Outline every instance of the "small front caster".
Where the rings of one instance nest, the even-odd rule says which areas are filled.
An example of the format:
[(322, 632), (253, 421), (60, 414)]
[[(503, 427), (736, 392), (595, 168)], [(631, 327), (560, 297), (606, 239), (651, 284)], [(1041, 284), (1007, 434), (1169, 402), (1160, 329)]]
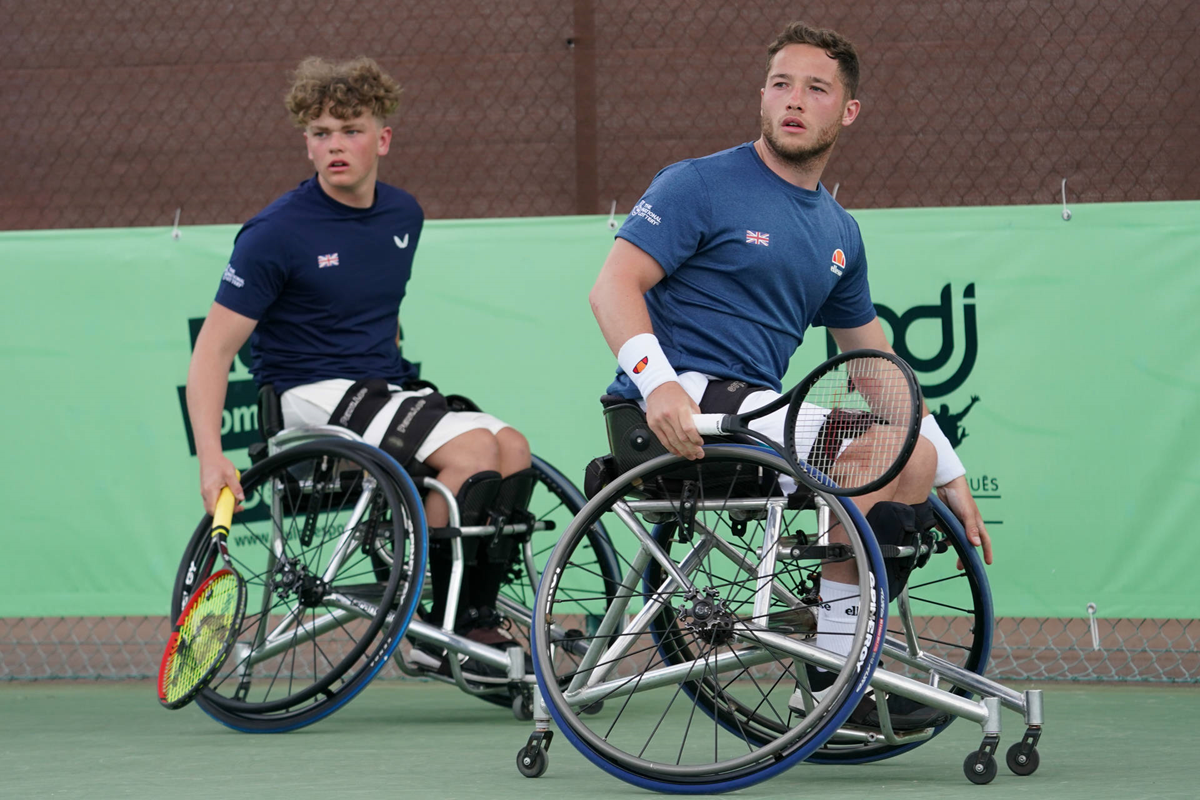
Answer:
[(527, 778), (536, 778), (544, 774), (548, 766), (548, 754), (539, 747), (530, 748), (526, 746), (518, 752), (516, 761), (519, 772)]
[(527, 778), (536, 778), (544, 774), (548, 766), (548, 755), (547, 751), (553, 738), (553, 732), (548, 730), (536, 730), (531, 734), (526, 746), (519, 750), (516, 760), (518, 771)]
[(515, 718), (519, 721), (529, 721), (533, 719), (532, 698), (524, 692), (519, 692), (513, 697), (512, 706), (512, 711)]
[(990, 783), (997, 774), (998, 770), (995, 758), (987, 753), (977, 751), (969, 754), (966, 758), (963, 766), (965, 775), (972, 783), (980, 785)]
[(1040, 726), (1031, 726), (1026, 731), (1021, 741), (1013, 744), (1006, 753), (1006, 762), (1010, 770), (1015, 774), (1021, 776), (1027, 776), (1032, 774), (1038, 769), (1040, 758), (1036, 745), (1040, 737), (1041, 730)]
[(969, 754), (966, 758), (963, 766), (966, 777), (974, 784), (986, 784), (991, 782), (996, 776), (998, 769), (994, 755), (999, 743), (999, 734), (987, 734), (984, 738), (979, 749)]

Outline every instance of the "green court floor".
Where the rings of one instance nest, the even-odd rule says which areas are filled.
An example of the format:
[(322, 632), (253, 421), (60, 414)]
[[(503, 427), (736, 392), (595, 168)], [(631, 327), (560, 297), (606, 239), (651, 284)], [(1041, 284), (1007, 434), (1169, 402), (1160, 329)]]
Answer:
[[(315, 726), (284, 735), (248, 735), (227, 730), (194, 708), (171, 713), (158, 706), (151, 683), (0, 683), (0, 798), (343, 798), (366, 797), (431, 798), (520, 798), (558, 800), (652, 794), (612, 778), (588, 762), (560, 735), (551, 746), (549, 771), (536, 781), (519, 776), (514, 761), (531, 728), (506, 712), (436, 683), (376, 682), (346, 708)], [(967, 752), (979, 746), (978, 726), (959, 721), (938, 739), (896, 759), (865, 766), (799, 766), (774, 779), (734, 794), (738, 797), (819, 800), (899, 798), (1055, 798), (1084, 800), (1200, 797), (1200, 687), (1045, 685), (1046, 730), (1040, 747), (1042, 768), (1032, 777), (1018, 778), (1002, 766), (994, 783), (979, 788), (966, 782), (960, 766)], [(1019, 717), (1005, 713), (1001, 752), (1022, 732)]]

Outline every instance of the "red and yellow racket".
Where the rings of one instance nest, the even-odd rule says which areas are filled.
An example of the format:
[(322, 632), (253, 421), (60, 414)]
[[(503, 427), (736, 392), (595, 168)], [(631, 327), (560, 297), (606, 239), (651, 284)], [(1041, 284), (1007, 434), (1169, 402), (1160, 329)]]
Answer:
[(227, 657), (239, 633), (245, 611), (247, 594), (244, 581), (234, 566), (229, 555), (226, 542), (236, 501), (230, 489), (226, 487), (221, 491), (214, 510), (211, 533), (212, 539), (225, 562), (225, 568), (212, 575), (197, 588), (182, 611), (172, 630), (160, 667), (158, 693), (160, 703), (170, 709), (178, 709), (188, 704), (215, 676)]

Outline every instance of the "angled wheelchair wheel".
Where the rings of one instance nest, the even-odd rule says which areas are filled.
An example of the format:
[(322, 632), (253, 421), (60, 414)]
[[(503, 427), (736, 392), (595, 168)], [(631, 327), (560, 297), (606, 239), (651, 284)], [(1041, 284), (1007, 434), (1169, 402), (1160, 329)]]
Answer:
[[(908, 613), (898, 611), (895, 602), (888, 616), (887, 642), (881, 662), (886, 669), (920, 679), (928, 678), (928, 671), (904, 665), (887, 653), (906, 649), (909, 630), (922, 651), (982, 675), (986, 667), (992, 642), (993, 620), (990, 592), (982, 561), (953, 515), (935, 496), (932, 500), (937, 520), (937, 552), (924, 567), (913, 572), (907, 586)], [(892, 746), (880, 737), (871, 742), (841, 740), (835, 735), (807, 760), (814, 763), (863, 763), (896, 756), (924, 743), (948, 728), (951, 721), (935, 728), (929, 738)], [(756, 742), (768, 742), (785, 728), (771, 713), (749, 713), (752, 709), (742, 708), (736, 716), (713, 701), (712, 687), (702, 682), (689, 687), (703, 709), (727, 725), (738, 725)], [(671, 650), (672, 638), (659, 635), (660, 646), (665, 658), (678, 658)], [(670, 526), (663, 526), (656, 534), (662, 539), (670, 539)], [(958, 696), (969, 697), (971, 693), (956, 687), (945, 687)], [(964, 570), (955, 570), (955, 561), (961, 557)]]
[[(310, 725), (345, 704), (367, 685), (394, 650), (416, 607), (425, 570), (426, 543), (424, 515), (413, 483), (398, 465), (379, 450), (360, 443), (331, 438), (300, 444), (267, 458), (244, 472), (245, 510), (235, 515), (228, 539), (230, 554), (247, 583), (248, 603), (240, 635), (226, 664), (195, 700), (206, 713), (232, 728), (250, 732), (280, 732)], [(188, 596), (221, 562), (206, 536), (211, 521), (206, 517), (198, 526), (181, 565), (171, 612), (178, 615)]]
[[(584, 755), (611, 774), (641, 787), (676, 793), (726, 792), (767, 779), (812, 754), (842, 723), (862, 697), (879, 656), (887, 612), (882, 560), (873, 538), (858, 532), (866, 525), (851, 503), (835, 502), (828, 510), (845, 532), (844, 540), (820, 544), (811, 538), (812, 496), (802, 492), (789, 500), (779, 483), (788, 466), (777, 455), (755, 446), (706, 446), (704, 459), (693, 462), (671, 456), (658, 457), (617, 478), (588, 503), (571, 524), (547, 564), (535, 607), (535, 666), (539, 683), (557, 725)], [(846, 660), (814, 647), (810, 603), (819, 564), (832, 560), (853, 563), (864, 601)], [(601, 522), (617, 541), (622, 576), (615, 595), (608, 594), (581, 550), (589, 527)], [(806, 662), (828, 667), (836, 676), (828, 693), (804, 706)], [(582, 658), (566, 659), (554, 644), (555, 628), (581, 631)], [(745, 725), (760, 716), (778, 722), (779, 731), (759, 737)]]
[[(936, 538), (937, 550), (925, 565), (911, 573), (905, 592), (908, 610), (894, 601), (888, 618), (887, 641), (882, 660), (882, 668), (927, 682), (930, 678), (930, 667), (911, 664), (913, 659), (898, 660), (897, 656), (915, 649), (983, 676), (988, 665), (994, 633), (994, 617), (990, 589), (983, 562), (977, 550), (968, 540), (960, 522), (935, 495), (930, 498), (937, 521)], [(929, 739), (891, 746), (881, 739), (871, 743), (838, 741), (835, 736), (808, 760), (817, 763), (865, 763), (895, 756), (919, 746)], [(940, 682), (941, 687), (960, 697), (971, 698), (972, 692)], [(950, 721), (933, 729), (930, 739), (945, 730), (954, 721)], [(963, 565), (962, 571), (955, 567), (960, 559)]]

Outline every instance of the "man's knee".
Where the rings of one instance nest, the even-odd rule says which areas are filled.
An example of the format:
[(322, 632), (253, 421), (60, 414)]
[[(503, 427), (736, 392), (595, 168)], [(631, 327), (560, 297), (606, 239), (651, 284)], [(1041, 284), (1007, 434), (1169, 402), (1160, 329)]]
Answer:
[(903, 484), (910, 489), (910, 494), (914, 494), (917, 499), (911, 502), (919, 502), (931, 489), (937, 465), (937, 455), (933, 444), (927, 439), (923, 437), (918, 437), (913, 452), (901, 473)]
[(500, 445), (496, 436), (487, 430), (478, 429), (466, 432), (454, 438), (438, 449), (426, 459), (426, 464), (439, 472), (449, 470), (469, 474), (498, 469), (500, 462)]
[(506, 427), (494, 434), (499, 448), (499, 458), (501, 463), (506, 466), (510, 466), (514, 469), (522, 469), (529, 466), (531, 462), (531, 450), (528, 440), (518, 431), (511, 427)]

